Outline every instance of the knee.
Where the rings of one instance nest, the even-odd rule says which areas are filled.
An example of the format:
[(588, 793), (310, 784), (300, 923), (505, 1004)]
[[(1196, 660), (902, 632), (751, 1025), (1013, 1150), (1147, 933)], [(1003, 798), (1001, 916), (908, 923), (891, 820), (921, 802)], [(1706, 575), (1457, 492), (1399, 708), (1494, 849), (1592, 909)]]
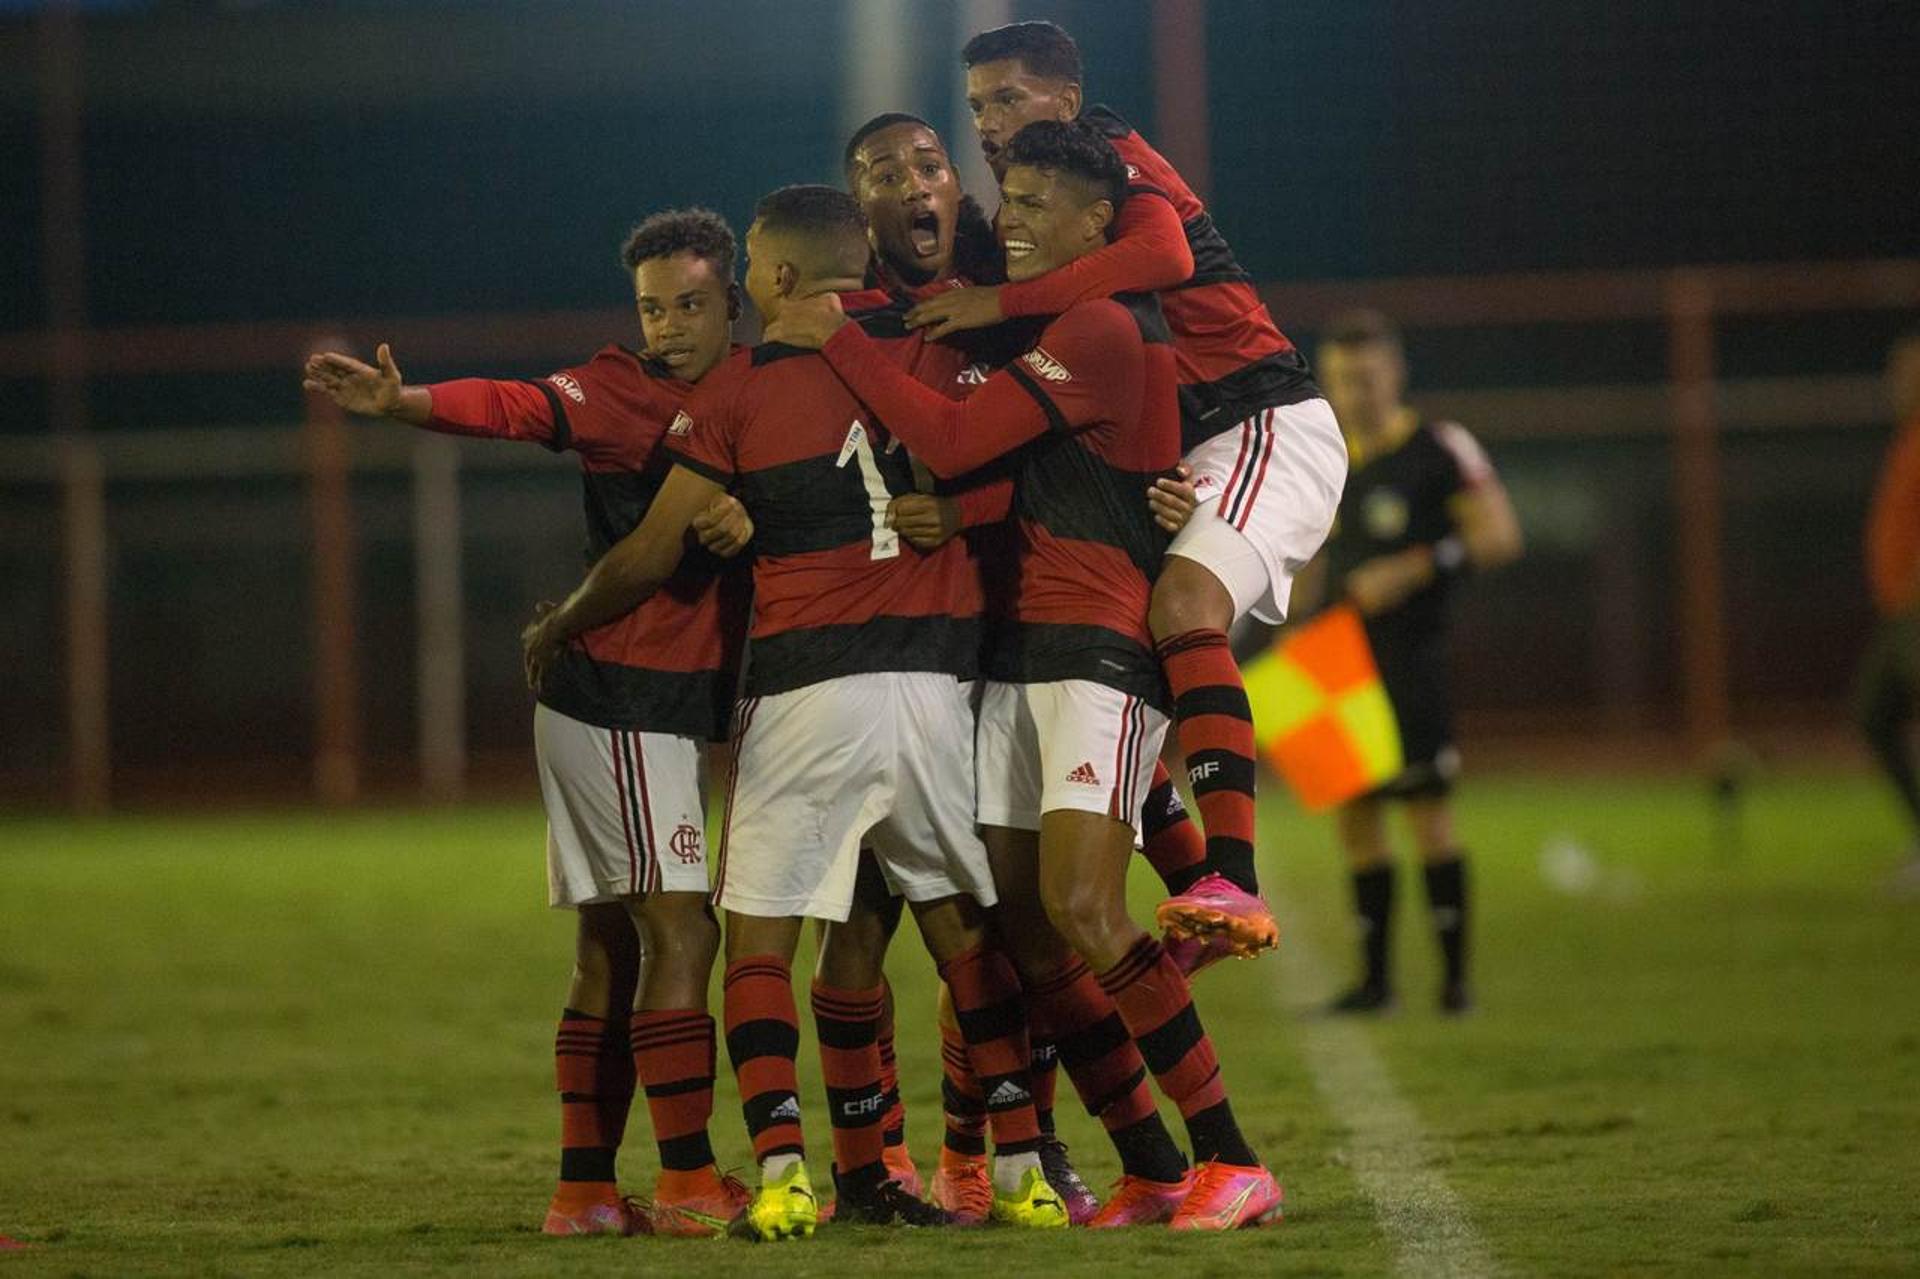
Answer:
[(1123, 908), (1110, 900), (1093, 885), (1081, 879), (1065, 883), (1049, 885), (1044, 892), (1044, 903), (1050, 923), (1071, 949), (1081, 955), (1098, 971), (1104, 971), (1123, 957), (1135, 931)]
[(1169, 558), (1151, 596), (1149, 622), (1152, 633), (1158, 639), (1202, 629), (1227, 629), (1233, 622), (1233, 603), (1226, 590), (1206, 569), (1177, 557)]

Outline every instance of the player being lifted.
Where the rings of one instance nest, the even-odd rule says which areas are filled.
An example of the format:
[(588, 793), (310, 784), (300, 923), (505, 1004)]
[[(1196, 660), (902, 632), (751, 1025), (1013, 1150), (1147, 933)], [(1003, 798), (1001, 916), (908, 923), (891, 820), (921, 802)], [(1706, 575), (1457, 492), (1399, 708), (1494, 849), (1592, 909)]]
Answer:
[[(853, 132), (844, 155), (847, 184), (868, 217), (877, 280), (899, 296), (923, 299), (975, 279), (1004, 277), (1004, 258), (992, 231), (960, 186), (941, 138), (925, 120), (898, 112), (879, 115)], [(932, 1200), (964, 1222), (987, 1217), (993, 1196), (985, 1154), (986, 1098), (971, 1067), (948, 999), (941, 1001), (946, 1131), (932, 1187)], [(887, 522), (915, 545), (928, 550), (969, 529), (978, 565), (1007, 562), (1014, 552), (1004, 525), (1011, 493), (1006, 484), (976, 483), (950, 495), (914, 493), (892, 499)], [(1055, 1134), (1052, 1111), (1058, 1060), (1057, 1046), (1043, 1035), (1034, 1039), (1033, 1077), (1037, 1112), (1045, 1137), (1040, 1153), (1049, 1183), (1061, 1194), (1076, 1225), (1091, 1222), (1101, 1205), (1072, 1167), (1066, 1146)], [(1146, 855), (1165, 879), (1204, 859), (1204, 843), (1187, 817), (1164, 769), (1159, 766), (1144, 809)], [(1156, 521), (1172, 533), (1192, 514), (1192, 488), (1178, 481), (1158, 478), (1147, 496)], [(1104, 1083), (1084, 1098), (1098, 1114), (1123, 1122), (1127, 1112)], [(1004, 589), (1006, 575), (989, 573), (985, 586), (990, 612)], [(869, 917), (890, 928), (898, 913)], [(968, 365), (969, 380), (982, 376), (984, 366)], [(903, 1117), (889, 1115), (889, 1140)], [(1077, 1074), (1087, 1079), (1087, 1064), (1076, 1057)], [(1014, 346), (996, 353), (1000, 360), (1019, 353)], [(1006, 348), (1009, 334), (986, 345)], [(884, 938), (852, 938), (884, 947)], [(834, 928), (835, 939), (849, 938), (849, 930)], [(1092, 1025), (1108, 1024), (1110, 1007)], [(1129, 1073), (1142, 1069), (1136, 1057)]]
[(1339, 837), (1349, 860), (1362, 944), (1363, 980), (1331, 1006), (1337, 1012), (1378, 1012), (1393, 1004), (1389, 957), (1395, 874), (1383, 822), (1386, 802), (1403, 801), (1422, 864), (1429, 911), (1444, 965), (1439, 1007), (1447, 1013), (1465, 1012), (1470, 1005), (1466, 960), (1469, 895), (1465, 856), (1455, 837), (1449, 797), (1457, 769), (1447, 691), (1445, 637), (1452, 584), (1465, 573), (1506, 564), (1521, 553), (1521, 533), (1504, 490), (1479, 444), (1457, 423), (1426, 421), (1404, 403), (1406, 368), (1400, 334), (1384, 315), (1357, 311), (1333, 321), (1317, 353), (1320, 372), (1345, 434), (1353, 465), (1333, 537), (1322, 559), (1304, 576), (1294, 602), (1304, 611), (1316, 606), (1324, 580), (1359, 609), (1400, 729), (1407, 768), (1384, 787), (1339, 809)]
[[(700, 743), (725, 739), (746, 612), (746, 576), (698, 553), (647, 603), (582, 634), (559, 655), (540, 691), (533, 727), (547, 823), (549, 902), (578, 912), (577, 957), (554, 1048), (564, 1123), (560, 1181), (542, 1228), (548, 1233), (716, 1232), (745, 1204), (745, 1187), (717, 1173), (706, 1129), (712, 1104), (715, 1033), (706, 994), (719, 935), (709, 908)], [(406, 385), (387, 346), (378, 347), (376, 368), (339, 353), (314, 356), (305, 383), (348, 409), (446, 433), (523, 441), (578, 453), (583, 471), (590, 561), (639, 524), (669, 468), (659, 444), (691, 389), (726, 356), (740, 300), (733, 279), (735, 240), (722, 218), (701, 209), (658, 213), (633, 230), (621, 257), (635, 290), (644, 348), (640, 353), (609, 344), (588, 362), (537, 381), (458, 380), (428, 385)], [(616, 1188), (614, 1166), (637, 1078), (646, 1091), (661, 1162), (653, 1221), (642, 1221)], [(728, 501), (703, 512), (701, 526), (720, 546), (742, 542), (751, 529), (727, 526)]]
[[(789, 968), (804, 919), (846, 920), (852, 905), (859, 848), (867, 840), (890, 886), (905, 897), (953, 995), (974, 1067), (986, 1084), (996, 1145), (994, 1217), (1021, 1225), (1066, 1226), (1065, 1210), (1040, 1171), (1021, 986), (1007, 955), (987, 945), (983, 909), (996, 901), (992, 875), (974, 823), (972, 712), (964, 685), (977, 668), (979, 587), (960, 542), (926, 553), (901, 540), (883, 518), (893, 497), (914, 490), (913, 461), (813, 352), (770, 341), (723, 364), (669, 432), (676, 463), (642, 526), (599, 562), (578, 591), (526, 633), (530, 673), (543, 673), (562, 640), (619, 613), (672, 578), (690, 522), (730, 485), (755, 521), (755, 614), (716, 896), (727, 913), (725, 1004), (729, 1047), (762, 1180), (740, 1227), (765, 1240), (810, 1234), (818, 1215), (805, 1165), (795, 1067), (797, 1020)], [(885, 1111), (876, 1038), (884, 994), (877, 959), (860, 989), (813, 988), (833, 1129), (840, 1218), (935, 1225), (946, 1217), (887, 1178), (879, 1121)], [(825, 187), (787, 187), (762, 199), (748, 237), (747, 290), (770, 327), (802, 296), (859, 290), (869, 257), (865, 219), (850, 195)], [(898, 336), (889, 358), (913, 364), (929, 346), (907, 336), (898, 307), (875, 312), (875, 329)], [(855, 293), (854, 308), (889, 298)]]
[[(1231, 1112), (1215, 1055), (1178, 966), (1126, 913), (1125, 878), (1141, 804), (1166, 727), (1164, 688), (1147, 627), (1150, 587), (1167, 544), (1138, 498), (1156, 474), (1167, 474), (1180, 459), (1174, 357), (1151, 297), (1078, 302), (1044, 327), (1036, 345), (961, 401), (949, 400), (907, 376), (824, 296), (784, 308), (768, 330), (779, 341), (816, 347), (866, 406), (937, 476), (960, 476), (1014, 450), (1014, 516), (1018, 530), (1017, 587), (989, 647), (979, 730), (979, 812), (1002, 896), (1001, 931), (1034, 995), (1092, 972), (1159, 1083), (1184, 1116), (1200, 1167), (1189, 1173), (1176, 1163), (1158, 1178), (1129, 1173), (1100, 1215), (1110, 1224), (1169, 1220), (1175, 1229), (1223, 1229), (1269, 1221), (1280, 1214), (1281, 1190), (1249, 1147)], [(1084, 125), (1044, 121), (1020, 131), (1006, 149), (999, 230), (1013, 281), (1038, 278), (1098, 250), (1127, 196), (1126, 166), (1102, 134)]]
[(1150, 621), (1157, 651), (1173, 693), (1177, 738), (1206, 830), (1208, 856), (1157, 913), (1174, 936), (1205, 937), (1216, 950), (1252, 955), (1278, 940), (1273, 917), (1259, 897), (1254, 862), (1254, 740), (1250, 709), (1226, 636), (1235, 620), (1249, 612), (1268, 621), (1282, 621), (1293, 577), (1321, 547), (1334, 516), (1347, 464), (1338, 429), (1300, 354), (1276, 326), (1203, 205), (1170, 164), (1120, 117), (1100, 106), (1083, 111), (1080, 51), (1066, 32), (1050, 22), (1022, 22), (984, 32), (964, 46), (967, 97), (986, 157), (997, 176), (1005, 175), (1010, 138), (1031, 121), (1085, 119), (1108, 136), (1126, 164), (1132, 192), (1110, 245), (1040, 280), (1017, 279), (1002, 288), (954, 291), (922, 302), (910, 318), (938, 333), (996, 323), (1004, 317), (1058, 314), (1076, 301), (1128, 290), (1159, 290), (1178, 363), (1182, 448), (1203, 505), (1175, 540), (1154, 588)]

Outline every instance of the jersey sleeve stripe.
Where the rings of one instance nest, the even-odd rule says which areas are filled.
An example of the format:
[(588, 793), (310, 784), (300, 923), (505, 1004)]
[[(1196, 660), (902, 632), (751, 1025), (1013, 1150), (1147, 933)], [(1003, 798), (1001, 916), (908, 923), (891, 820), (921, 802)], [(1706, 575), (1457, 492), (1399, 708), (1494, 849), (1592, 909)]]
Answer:
[(1016, 363), (1008, 365), (1006, 370), (1016, 383), (1029, 394), (1041, 408), (1046, 417), (1051, 430), (1063, 432), (1070, 430), (1071, 426), (1067, 419), (1044, 389)]
[(554, 428), (551, 439), (545, 442), (545, 446), (556, 453), (565, 451), (573, 446), (573, 433), (563, 398), (554, 387), (543, 381), (527, 380), (527, 384), (539, 390), (547, 400), (553, 414)]
[(682, 452), (670, 448), (665, 451), (674, 464), (681, 466), (717, 484), (724, 486), (731, 486), (736, 477), (731, 473), (694, 458)]

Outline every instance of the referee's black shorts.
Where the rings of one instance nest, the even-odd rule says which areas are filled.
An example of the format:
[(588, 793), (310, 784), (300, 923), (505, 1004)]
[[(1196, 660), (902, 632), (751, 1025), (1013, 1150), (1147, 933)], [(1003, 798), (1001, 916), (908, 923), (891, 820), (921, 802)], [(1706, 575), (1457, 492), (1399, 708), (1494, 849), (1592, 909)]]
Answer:
[(1404, 638), (1388, 634), (1372, 635), (1375, 659), (1398, 721), (1405, 765), (1401, 773), (1369, 794), (1371, 799), (1439, 798), (1450, 793), (1459, 770), (1459, 755), (1455, 746), (1444, 647), (1441, 636)]

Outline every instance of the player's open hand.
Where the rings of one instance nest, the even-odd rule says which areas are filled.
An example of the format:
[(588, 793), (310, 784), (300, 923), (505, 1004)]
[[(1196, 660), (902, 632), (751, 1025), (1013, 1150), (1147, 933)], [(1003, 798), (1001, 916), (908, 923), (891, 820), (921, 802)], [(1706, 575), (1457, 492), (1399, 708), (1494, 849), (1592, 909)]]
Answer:
[(723, 558), (735, 557), (747, 546), (753, 536), (754, 525), (743, 505), (730, 494), (722, 493), (715, 497), (709, 505), (693, 517), (690, 524), (701, 546), (708, 551)]
[(838, 295), (829, 291), (813, 295), (789, 299), (781, 305), (778, 317), (766, 326), (764, 340), (817, 351), (848, 321)]
[(958, 506), (952, 499), (928, 494), (913, 493), (893, 498), (887, 509), (886, 524), (917, 549), (929, 552), (951, 539), (960, 530)]
[(529, 689), (537, 693), (541, 690), (546, 675), (564, 647), (564, 640), (556, 635), (549, 624), (555, 605), (549, 601), (542, 601), (535, 606), (535, 620), (524, 629), (522, 635), (524, 669)]
[(400, 405), (403, 380), (388, 344), (382, 343), (376, 349), (377, 368), (341, 353), (327, 352), (311, 355), (305, 365), (303, 385), (306, 390), (325, 394), (349, 412), (372, 416), (387, 415)]
[(1190, 520), (1198, 505), (1197, 493), (1192, 480), (1192, 469), (1184, 461), (1177, 465), (1177, 476), (1159, 478), (1148, 490), (1148, 503), (1156, 524), (1169, 533), (1177, 534)]
[(928, 329), (927, 337), (938, 340), (952, 333), (990, 327), (1005, 320), (998, 287), (966, 287), (943, 292), (917, 304), (907, 313), (906, 322), (911, 327)]

